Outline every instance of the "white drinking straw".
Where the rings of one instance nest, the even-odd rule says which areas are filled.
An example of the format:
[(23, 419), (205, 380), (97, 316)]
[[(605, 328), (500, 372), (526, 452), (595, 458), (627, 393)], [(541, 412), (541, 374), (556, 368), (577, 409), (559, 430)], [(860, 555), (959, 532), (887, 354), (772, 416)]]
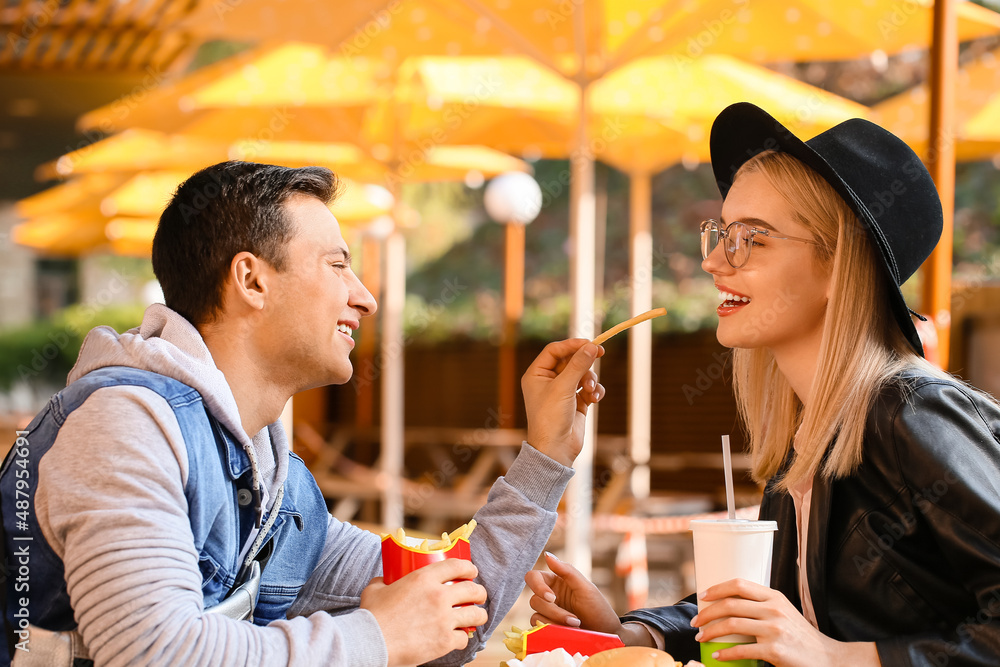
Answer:
[(734, 490), (731, 455), (729, 435), (722, 435), (723, 453), (723, 458), (726, 488), (728, 518), (731, 520), (736, 518), (734, 502)]

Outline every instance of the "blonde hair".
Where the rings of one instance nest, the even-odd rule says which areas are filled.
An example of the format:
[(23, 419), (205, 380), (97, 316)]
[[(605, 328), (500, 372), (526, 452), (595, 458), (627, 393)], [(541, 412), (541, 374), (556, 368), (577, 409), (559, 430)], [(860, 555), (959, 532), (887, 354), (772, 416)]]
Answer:
[(876, 262), (875, 250), (854, 212), (822, 177), (789, 154), (767, 151), (746, 162), (735, 176), (757, 171), (786, 199), (800, 223), (809, 228), (820, 245), (814, 246), (817, 260), (830, 267), (831, 289), (809, 404), (804, 407), (778, 368), (772, 353), (764, 348), (733, 350), (733, 383), (739, 409), (748, 430), (753, 477), (762, 483), (780, 473), (794, 441), (796, 454), (790, 467), (778, 482), (778, 488), (787, 489), (817, 473), (834, 478), (851, 474), (861, 464), (866, 417), (884, 384), (908, 366), (916, 365), (935, 375), (949, 377), (913, 351), (889, 311), (886, 279)]

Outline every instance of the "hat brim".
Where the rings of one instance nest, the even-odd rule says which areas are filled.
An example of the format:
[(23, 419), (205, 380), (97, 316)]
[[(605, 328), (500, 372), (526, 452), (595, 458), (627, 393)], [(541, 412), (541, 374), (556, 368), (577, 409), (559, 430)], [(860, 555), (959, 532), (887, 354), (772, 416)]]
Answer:
[(918, 355), (923, 356), (923, 346), (896, 278), (889, 267), (895, 265), (888, 243), (871, 213), (857, 195), (838, 173), (820, 154), (765, 111), (750, 103), (736, 103), (723, 110), (713, 124), (710, 140), (710, 149), (713, 171), (723, 199), (727, 196), (736, 174), (745, 162), (764, 151), (776, 151), (788, 153), (815, 171), (828, 182), (855, 213), (861, 225), (878, 250), (882, 261), (879, 268), (886, 280), (891, 312), (907, 340)]

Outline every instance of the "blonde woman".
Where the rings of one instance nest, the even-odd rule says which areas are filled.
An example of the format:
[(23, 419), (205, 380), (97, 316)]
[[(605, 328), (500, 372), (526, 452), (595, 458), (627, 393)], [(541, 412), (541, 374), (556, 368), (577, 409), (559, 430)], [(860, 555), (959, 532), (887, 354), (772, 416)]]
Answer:
[(1000, 408), (993, 399), (928, 364), (899, 286), (915, 272), (937, 243), (942, 229), (941, 205), (932, 180), (916, 155), (898, 138), (865, 120), (850, 120), (804, 143), (762, 110), (750, 104), (736, 104), (719, 114), (711, 135), (712, 164), (724, 199), (721, 220), (702, 223), (703, 268), (712, 275), (720, 293), (718, 340), (733, 350), (733, 385), (750, 440), (753, 476), (765, 486), (760, 518), (778, 521), (770, 589), (738, 579), (707, 589), (703, 599), (720, 601), (698, 615), (694, 596), (671, 607), (637, 610), (619, 619), (594, 586), (566, 564), (549, 556), (550, 572), (529, 572), (534, 619), (617, 633), (628, 643), (658, 646), (683, 659), (698, 658), (698, 644), (733, 632), (755, 636), (758, 642), (718, 651), (718, 661), (760, 659), (779, 666), (1000, 666)]

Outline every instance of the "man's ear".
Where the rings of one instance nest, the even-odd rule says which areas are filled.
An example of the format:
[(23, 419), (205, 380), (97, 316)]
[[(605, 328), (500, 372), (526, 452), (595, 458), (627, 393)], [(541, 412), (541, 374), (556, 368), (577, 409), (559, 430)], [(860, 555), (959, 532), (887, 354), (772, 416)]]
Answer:
[(232, 294), (236, 301), (242, 303), (255, 310), (262, 310), (266, 301), (270, 269), (269, 264), (246, 250), (235, 255), (231, 262), (229, 278), (232, 285)]

